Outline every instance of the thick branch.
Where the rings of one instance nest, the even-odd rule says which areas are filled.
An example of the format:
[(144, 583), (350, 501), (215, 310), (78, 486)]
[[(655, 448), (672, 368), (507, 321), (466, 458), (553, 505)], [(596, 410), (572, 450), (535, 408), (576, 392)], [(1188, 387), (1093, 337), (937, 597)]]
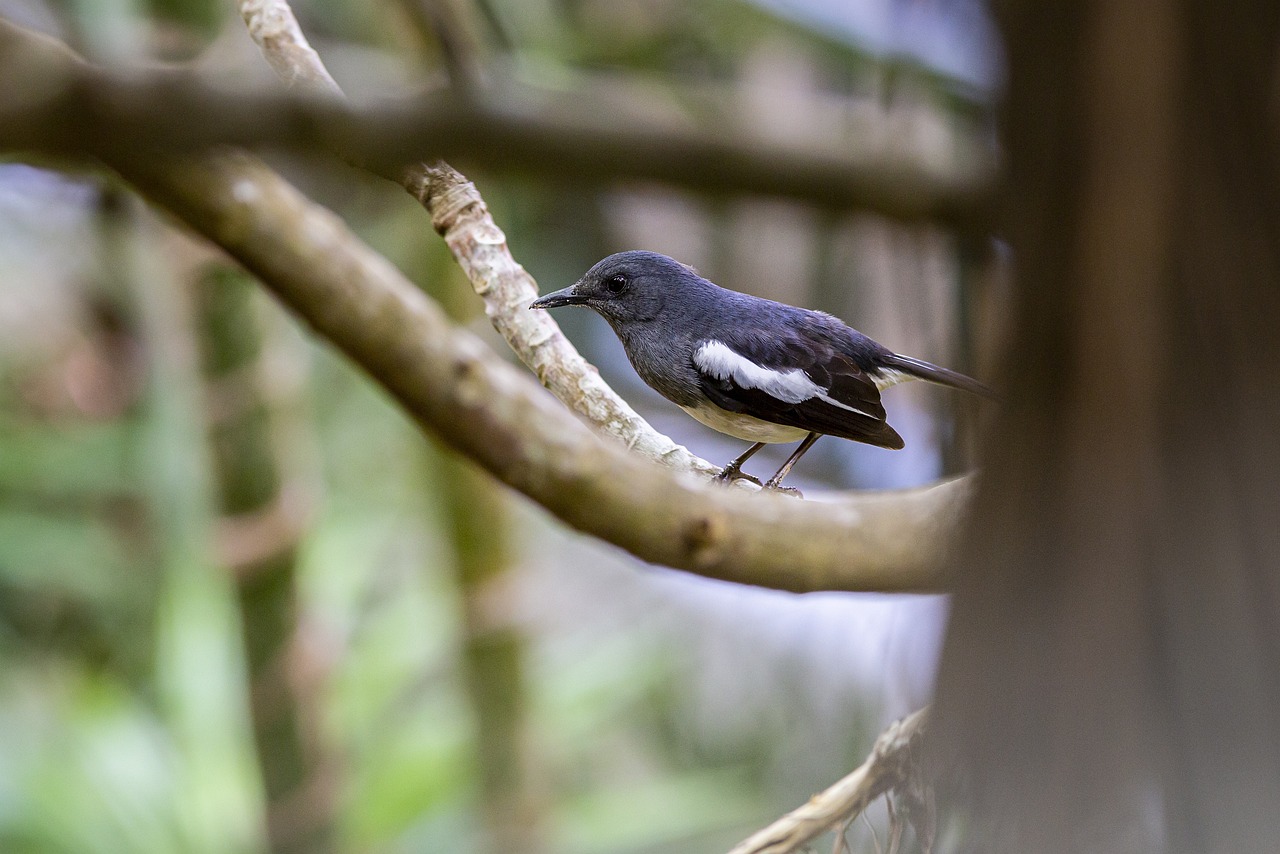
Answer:
[(733, 848), (730, 854), (790, 854), (816, 837), (858, 815), (876, 798), (903, 783), (911, 766), (911, 751), (925, 731), (928, 711), (926, 707), (894, 723), (877, 738), (871, 754), (863, 764), (826, 790), (812, 797), (807, 803), (779, 819)]

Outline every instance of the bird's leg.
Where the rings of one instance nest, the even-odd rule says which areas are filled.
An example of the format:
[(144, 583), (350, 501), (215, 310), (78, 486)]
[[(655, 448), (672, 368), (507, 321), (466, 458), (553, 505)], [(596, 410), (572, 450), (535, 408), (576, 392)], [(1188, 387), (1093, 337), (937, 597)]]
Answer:
[(773, 490), (787, 492), (802, 497), (798, 489), (786, 488), (779, 486), (782, 480), (796, 463), (809, 449), (814, 444), (821, 434), (812, 432), (807, 436), (773, 476), (762, 487), (767, 490)]
[(759, 450), (764, 446), (765, 442), (757, 442), (725, 467), (722, 472), (713, 478), (713, 482), (730, 482), (741, 479), (746, 479), (760, 485), (760, 481), (753, 476), (745, 474), (740, 471), (742, 465)]

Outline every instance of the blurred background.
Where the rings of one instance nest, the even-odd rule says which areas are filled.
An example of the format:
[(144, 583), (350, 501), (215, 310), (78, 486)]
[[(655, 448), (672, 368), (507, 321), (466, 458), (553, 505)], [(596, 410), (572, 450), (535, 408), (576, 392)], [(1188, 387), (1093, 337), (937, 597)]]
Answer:
[[(927, 703), (946, 606), (941, 597), (789, 595), (719, 584), (649, 566), (571, 532), (423, 437), (364, 377), (308, 336), (229, 262), (149, 210), (111, 175), (6, 157), (0, 169), (0, 852), (695, 852), (723, 850), (860, 764), (883, 723)], [(293, 4), (308, 35), (343, 88), (358, 98), (471, 82), (675, 123), (708, 124), (812, 144), (899, 149), (940, 168), (988, 149), (1001, 62), (982, 6), (967, 0), (705, 0), (302, 0)], [(503, 171), (501, 161), (454, 162), (478, 184), (518, 259), (548, 291), (571, 283), (600, 256), (631, 247), (670, 253), (726, 287), (831, 311), (896, 350), (983, 375), (987, 350), (972, 345), (997, 323), (1003, 290), (990, 247), (936, 229), (742, 194), (696, 195), (662, 184), (556, 182)], [(0, 17), (53, 34), (101, 63), (189, 63), (231, 85), (277, 85), (231, 4), (220, 0), (0, 0)], [(278, 169), (345, 220), (453, 313), (505, 351), (422, 210), (399, 189), (326, 159), (265, 154)], [(901, 387), (887, 395), (888, 410), (908, 449), (896, 453), (827, 438), (788, 480), (819, 501), (824, 490), (913, 486), (966, 469), (975, 416), (968, 403), (936, 388)], [(556, 316), (611, 383), (661, 430), (717, 463), (744, 450), (660, 400), (635, 377), (608, 328), (588, 311)], [(873, 850), (882, 811), (847, 832), (854, 850)], [(749, 466), (766, 475), (789, 447)]]

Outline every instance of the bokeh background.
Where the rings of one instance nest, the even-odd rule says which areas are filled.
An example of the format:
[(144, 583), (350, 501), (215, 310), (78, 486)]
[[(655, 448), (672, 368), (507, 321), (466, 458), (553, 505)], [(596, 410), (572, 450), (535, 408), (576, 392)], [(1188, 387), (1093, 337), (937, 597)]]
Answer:
[[(0, 169), (0, 852), (694, 852), (723, 850), (858, 765), (884, 722), (927, 703), (946, 605), (939, 597), (783, 594), (719, 584), (650, 566), (568, 531), (425, 438), (366, 378), (308, 336), (231, 263), (148, 209), (111, 174), (7, 156)], [(896, 146), (943, 166), (989, 145), (1000, 62), (982, 7), (972, 2), (509, 0), (312, 0), (293, 7), (336, 79), (356, 98), (421, 91), (473, 74), (480, 83), (672, 122), (706, 123), (810, 144)], [(981, 374), (987, 351), (972, 344), (1000, 318), (999, 247), (964, 245), (942, 230), (742, 194), (697, 195), (666, 185), (535, 179), (489, 161), (459, 161), (543, 291), (565, 286), (608, 252), (640, 247), (672, 254), (725, 286), (834, 312), (894, 349)], [(277, 85), (230, 4), (213, 0), (0, 0), (0, 17), (51, 33), (104, 64), (190, 63), (228, 85)], [(423, 210), (399, 190), (323, 157), (265, 156), (501, 350)], [(789, 479), (817, 501), (827, 489), (915, 486), (966, 468), (976, 416), (967, 403), (937, 389), (905, 387), (888, 395), (888, 411), (909, 447), (897, 453), (824, 439)], [(660, 429), (716, 462), (743, 449), (694, 423), (639, 383), (605, 325), (586, 311), (557, 316), (610, 381)], [(874, 850), (876, 812), (847, 833), (856, 850)], [(765, 475), (786, 451), (752, 462)]]

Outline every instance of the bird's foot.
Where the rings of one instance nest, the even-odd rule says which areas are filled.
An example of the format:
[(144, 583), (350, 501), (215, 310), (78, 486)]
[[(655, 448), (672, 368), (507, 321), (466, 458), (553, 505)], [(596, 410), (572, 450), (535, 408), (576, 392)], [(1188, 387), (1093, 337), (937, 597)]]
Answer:
[(751, 482), (758, 486), (764, 487), (762, 483), (758, 478), (742, 472), (739, 468), (729, 465), (711, 480), (716, 483), (731, 483), (738, 480), (746, 480)]
[(803, 494), (798, 488), (781, 486), (781, 478), (776, 474), (763, 484), (762, 489), (768, 491), (803, 499)]

